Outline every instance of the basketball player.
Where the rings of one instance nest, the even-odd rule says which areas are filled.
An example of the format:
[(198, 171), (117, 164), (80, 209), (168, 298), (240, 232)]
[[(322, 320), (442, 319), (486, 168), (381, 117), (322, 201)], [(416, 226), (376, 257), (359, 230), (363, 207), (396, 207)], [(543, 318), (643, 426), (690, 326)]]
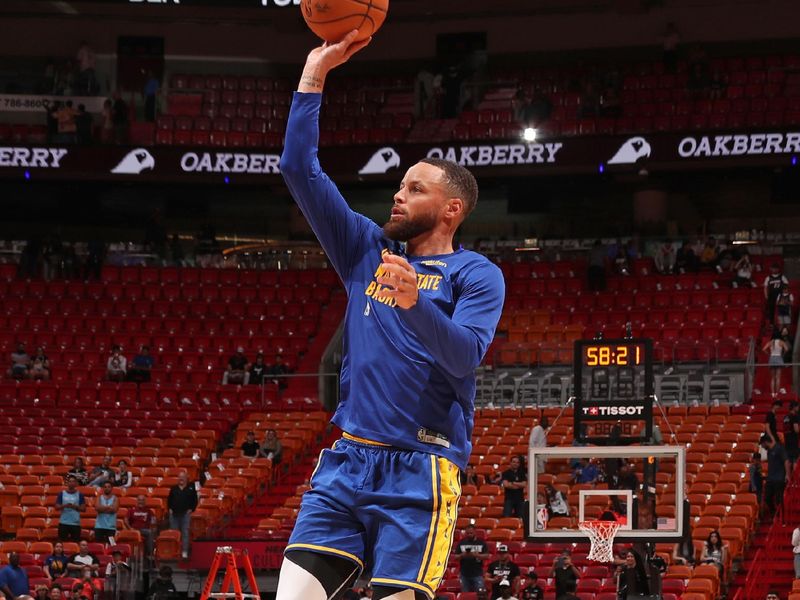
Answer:
[(389, 220), (382, 228), (350, 209), (317, 160), (318, 120), (326, 75), (370, 42), (354, 43), (355, 30), (340, 43), (323, 45), (309, 54), (289, 116), (281, 168), (288, 186), (346, 287), (349, 299), (346, 315), (340, 403), (332, 422), (345, 432), (332, 448), (322, 451), (288, 544), (279, 579), (277, 600), (323, 600), (339, 598), (364, 570), (371, 574), (374, 600), (416, 600), (433, 598), (448, 563), (461, 488), (459, 472), (465, 469), (471, 449), (475, 385), (474, 372), (492, 340), (504, 300), (504, 284), (500, 270), (483, 256), (453, 246), (454, 233), (477, 203), (477, 183), (466, 169), (448, 161), (424, 160), (409, 168), (395, 193)]

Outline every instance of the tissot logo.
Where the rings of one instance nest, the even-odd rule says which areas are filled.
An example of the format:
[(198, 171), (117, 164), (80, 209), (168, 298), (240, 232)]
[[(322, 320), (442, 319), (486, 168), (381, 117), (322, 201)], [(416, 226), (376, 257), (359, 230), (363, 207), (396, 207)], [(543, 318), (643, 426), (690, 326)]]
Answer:
[(640, 405), (614, 405), (608, 406), (599, 405), (595, 406), (586, 406), (582, 407), (583, 416), (598, 417), (621, 416), (641, 416), (644, 412), (644, 406)]
[(68, 149), (58, 148), (45, 148), (5, 147), (0, 147), (0, 167), (42, 168), (49, 169), (58, 169), (61, 165), (61, 161), (68, 153)]
[(530, 144), (516, 144), (451, 147), (444, 148), (436, 147), (429, 150), (427, 154), (428, 158), (441, 158), (455, 162), (463, 166), (495, 166), (552, 163), (556, 162), (558, 153), (563, 147), (563, 143), (532, 143)]
[(719, 157), (753, 155), (764, 155), (794, 153), (800, 152), (800, 132), (791, 132), (789, 133), (763, 133), (693, 137), (687, 137), (681, 140), (678, 147), (678, 153), (682, 158), (705, 157)]
[(651, 147), (645, 138), (637, 136), (629, 139), (625, 142), (608, 162), (608, 164), (634, 164), (642, 158), (651, 156)]
[(401, 163), (401, 159), (398, 153), (392, 147), (384, 147), (375, 152), (363, 168), (359, 172), (360, 175), (376, 174), (385, 174), (390, 168), (399, 167)]
[(111, 172), (114, 174), (126, 174), (139, 175), (145, 170), (153, 170), (155, 167), (155, 160), (148, 150), (138, 148), (129, 152)]

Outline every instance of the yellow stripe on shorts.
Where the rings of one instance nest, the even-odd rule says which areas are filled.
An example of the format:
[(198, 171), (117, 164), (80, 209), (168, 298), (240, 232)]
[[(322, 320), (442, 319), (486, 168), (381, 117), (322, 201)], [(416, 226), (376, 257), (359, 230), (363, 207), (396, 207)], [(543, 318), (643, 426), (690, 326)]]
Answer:
[(387, 447), (390, 445), (388, 444), (371, 440), (364, 438), (359, 437), (343, 432), (342, 437), (345, 439), (368, 445)]

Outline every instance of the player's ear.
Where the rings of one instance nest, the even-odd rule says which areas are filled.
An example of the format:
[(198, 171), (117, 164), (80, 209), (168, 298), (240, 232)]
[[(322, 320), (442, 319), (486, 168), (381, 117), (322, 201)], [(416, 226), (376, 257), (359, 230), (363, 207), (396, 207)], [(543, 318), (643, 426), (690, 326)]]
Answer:
[(465, 210), (465, 205), (462, 199), (455, 197), (448, 200), (446, 207), (446, 215), (453, 219), (457, 219), (462, 220), (466, 217)]

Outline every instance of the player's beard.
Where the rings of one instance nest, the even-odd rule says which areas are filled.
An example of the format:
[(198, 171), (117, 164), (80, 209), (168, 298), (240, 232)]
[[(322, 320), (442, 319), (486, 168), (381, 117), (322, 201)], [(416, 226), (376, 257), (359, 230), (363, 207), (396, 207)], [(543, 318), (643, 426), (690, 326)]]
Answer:
[(389, 220), (383, 227), (383, 231), (385, 236), (392, 240), (402, 242), (406, 242), (428, 232), (434, 228), (437, 222), (437, 216), (431, 212), (427, 214), (421, 214), (412, 219), (406, 217), (398, 220)]

